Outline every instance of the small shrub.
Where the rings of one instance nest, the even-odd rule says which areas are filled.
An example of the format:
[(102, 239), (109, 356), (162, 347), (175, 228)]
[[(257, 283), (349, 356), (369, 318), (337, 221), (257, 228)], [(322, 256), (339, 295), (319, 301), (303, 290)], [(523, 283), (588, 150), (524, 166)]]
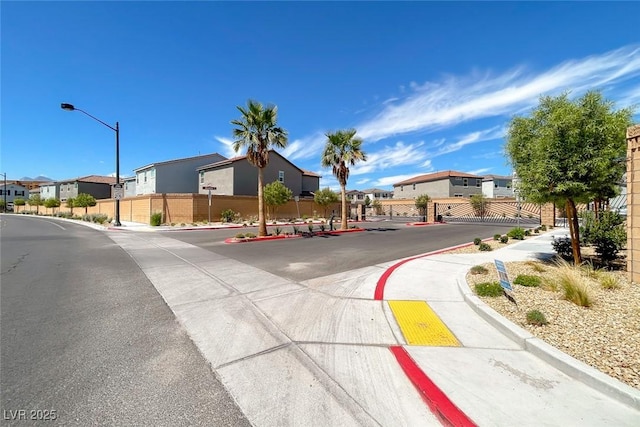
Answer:
[(572, 246), (572, 242), (570, 237), (565, 237), (555, 238), (554, 236), (552, 243), (551, 243), (554, 250), (560, 257), (565, 258), (572, 258), (573, 254)]
[(542, 225), (539, 227), (541, 231), (545, 231), (547, 230), (547, 226), (546, 225)]
[(293, 226), (293, 234), (295, 235), (299, 234), (299, 228), (297, 226)]
[(619, 289), (620, 287), (620, 283), (618, 279), (615, 275), (611, 274), (605, 274), (607, 275), (603, 275), (600, 279), (600, 284), (602, 288), (608, 290), (612, 290)]
[(221, 216), (222, 222), (226, 222), (228, 223), (233, 222), (237, 215), (236, 212), (231, 209), (226, 209), (221, 212)]
[(106, 222), (107, 222), (108, 218), (106, 214), (103, 214), (100, 213), (96, 214), (92, 214), (91, 217), (92, 217), (91, 220), (96, 223), (103, 224)]
[(150, 225), (153, 226), (160, 226), (162, 222), (162, 213), (158, 212), (154, 213), (153, 213), (150, 218)]
[(493, 297), (497, 297), (502, 295), (503, 293), (502, 287), (500, 286), (499, 282), (495, 281), (493, 282), (485, 282), (479, 283), (475, 285), (475, 291), (478, 296)]
[(493, 237), (494, 241), (499, 241), (501, 237), (501, 235), (499, 234), (495, 234)]
[(509, 237), (506, 235), (504, 235), (500, 237), (500, 243), (506, 244), (507, 242), (508, 244)]
[(485, 242), (481, 242), (478, 247), (479, 250), (482, 251), (492, 251), (492, 247), (487, 243)]
[(474, 245), (479, 246), (482, 241), (482, 239), (478, 237), (475, 237), (473, 241)]
[(601, 271), (594, 267), (592, 263), (590, 262), (584, 262), (580, 267), (581, 272), (587, 277), (598, 280), (601, 275)]
[(538, 326), (543, 326), (548, 324), (548, 322), (544, 314), (538, 310), (532, 310), (526, 313), (527, 324)]
[(277, 226), (274, 230), (275, 235), (277, 236), (281, 234), (282, 233), (282, 229), (278, 227)]
[(248, 238), (256, 238), (256, 235), (254, 233), (248, 232), (249, 233), (245, 233), (245, 237)]
[(239, 233), (235, 235), (235, 238), (238, 239), (244, 239), (245, 237), (246, 236), (242, 233)]
[(179, 226), (184, 227), (186, 224), (184, 222), (179, 224), (181, 225)]
[(321, 231), (324, 232), (326, 227), (324, 223), (322, 223), (321, 225), (320, 223), (320, 227), (319, 225)]
[(525, 275), (519, 275), (514, 279), (513, 283), (519, 285), (527, 287), (536, 287), (540, 286), (541, 282), (541, 278), (537, 276)]
[(483, 266), (479, 265), (475, 265), (477, 266), (473, 266), (470, 270), (471, 274), (477, 275), (480, 274), (486, 274), (488, 273), (488, 269)]
[(312, 233), (314, 228), (314, 227), (313, 223), (309, 222), (308, 225), (308, 229), (310, 233)]
[(523, 228), (519, 227), (515, 227), (508, 232), (507, 235), (509, 237), (516, 240), (524, 240), (525, 235), (525, 231)]
[(531, 235), (531, 231), (529, 230), (525, 230), (524, 232), (524, 236), (527, 237), (529, 237)]

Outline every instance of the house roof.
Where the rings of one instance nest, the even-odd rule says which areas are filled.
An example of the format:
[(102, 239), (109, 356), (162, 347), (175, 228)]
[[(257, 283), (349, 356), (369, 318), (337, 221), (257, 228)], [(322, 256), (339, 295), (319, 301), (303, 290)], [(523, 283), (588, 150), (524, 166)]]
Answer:
[(363, 193), (383, 193), (387, 192), (388, 193), (393, 191), (389, 190), (386, 190), (375, 188), (372, 188), (368, 189), (362, 190)]
[(514, 178), (511, 176), (491, 175), (486, 175), (485, 177), (484, 175), (483, 181), (487, 182), (488, 181), (492, 181), (498, 179), (507, 180), (511, 180)]
[(227, 159), (218, 153), (210, 153), (210, 154), (194, 156), (190, 157), (176, 159), (159, 162), (152, 163), (138, 168), (134, 169), (134, 173), (135, 172), (152, 167), (172, 163), (177, 163), (201, 158), (204, 159), (216, 155), (223, 159)]
[(305, 170), (302, 170), (303, 174), (304, 175), (308, 176), (321, 178), (322, 176), (314, 172), (309, 171)]
[(80, 177), (57, 181), (60, 183), (81, 182), (111, 184), (114, 184), (116, 181), (115, 177), (110, 176), (90, 175), (88, 176)]
[[(246, 160), (246, 156), (243, 155), (216, 162), (198, 167), (196, 170), (199, 171), (207, 169), (213, 169), (222, 166), (228, 165), (239, 161)], [(304, 170), (300, 168), (287, 159), (275, 150), (269, 150), (269, 155), (274, 155), (274, 154), (278, 156), (300, 171), (303, 175), (320, 177), (321, 176), (312, 172)]]
[(483, 178), (482, 176), (474, 175), (463, 172), (456, 171), (448, 170), (444, 171), (421, 175), (393, 184), (394, 187), (411, 184), (418, 183), (430, 182), (439, 180), (448, 179), (452, 177), (475, 178)]

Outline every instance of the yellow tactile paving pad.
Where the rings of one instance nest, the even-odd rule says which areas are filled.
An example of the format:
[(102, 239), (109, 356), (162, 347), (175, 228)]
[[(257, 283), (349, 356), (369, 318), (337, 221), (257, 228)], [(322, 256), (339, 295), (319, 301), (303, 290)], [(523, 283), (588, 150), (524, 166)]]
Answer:
[(387, 301), (408, 344), (413, 345), (446, 346), (461, 346), (459, 342), (447, 327), (440, 319), (427, 303), (423, 301)]

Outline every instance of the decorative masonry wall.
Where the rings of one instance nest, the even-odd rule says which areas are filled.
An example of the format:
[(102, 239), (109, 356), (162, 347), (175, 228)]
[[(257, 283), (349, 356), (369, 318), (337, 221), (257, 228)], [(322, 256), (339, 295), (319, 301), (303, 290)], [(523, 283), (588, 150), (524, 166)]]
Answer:
[(627, 245), (627, 270), (630, 280), (636, 283), (640, 283), (640, 125), (635, 125), (627, 128), (627, 234), (628, 238)]
[[(188, 224), (196, 222), (207, 221), (209, 216), (209, 206), (208, 195), (194, 194), (156, 194), (125, 198), (120, 201), (120, 220), (149, 224), (151, 215), (158, 212), (163, 214), (163, 223)], [(230, 209), (238, 213), (244, 220), (257, 219), (258, 202), (256, 196), (230, 196), (212, 195), (210, 214), (212, 222), (217, 222), (221, 220), (221, 211)], [(268, 219), (285, 218), (324, 216), (325, 208), (318, 205), (312, 200), (303, 199), (298, 202), (292, 201), (267, 215)], [(97, 200), (96, 206), (90, 207), (85, 211), (89, 214), (102, 213), (111, 218), (115, 217), (115, 200), (111, 199)], [(68, 212), (72, 210), (64, 206), (55, 209), (38, 206), (37, 211), (42, 214), (51, 214), (55, 212)], [(333, 209), (338, 217), (341, 210), (340, 203), (326, 207), (328, 217)], [(36, 211), (36, 207), (27, 205), (14, 207), (16, 212), (27, 211)], [(73, 208), (73, 214), (78, 215), (84, 215), (85, 208)]]

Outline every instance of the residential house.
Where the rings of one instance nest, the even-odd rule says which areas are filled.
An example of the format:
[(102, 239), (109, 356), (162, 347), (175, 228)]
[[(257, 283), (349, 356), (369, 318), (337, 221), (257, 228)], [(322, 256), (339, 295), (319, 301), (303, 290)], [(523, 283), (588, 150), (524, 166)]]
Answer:
[[(258, 169), (247, 161), (246, 156), (240, 156), (197, 167), (198, 177), (197, 183), (201, 194), (208, 194), (208, 187), (215, 187), (215, 190), (211, 190), (212, 194), (225, 195), (244, 195), (257, 196), (257, 185)], [(274, 150), (269, 150), (269, 162), (264, 171), (264, 185), (275, 181), (279, 181), (292, 191), (294, 196), (305, 197), (312, 197), (319, 188), (320, 175), (301, 169)]]
[(393, 199), (414, 199), (422, 194), (426, 194), (433, 198), (462, 197), (467, 198), (475, 194), (482, 194), (482, 176), (474, 175), (463, 172), (449, 170), (421, 175), (393, 184), (394, 190)]
[(350, 191), (346, 191), (346, 195), (347, 201), (348, 202), (352, 204), (364, 204), (365, 198), (365, 194), (363, 191), (355, 190), (348, 190)]
[(122, 184), (123, 182), (124, 193), (124, 197), (132, 197), (136, 196), (136, 181), (137, 177), (135, 176), (131, 176), (133, 177), (121, 178)]
[(387, 200), (393, 198), (393, 191), (379, 189), (375, 188), (367, 189), (361, 191), (365, 194), (365, 200), (367, 196), (372, 203), (375, 200)]
[(7, 208), (11, 209), (13, 205), (15, 199), (19, 199), (28, 200), (30, 193), (27, 187), (13, 183), (9, 184), (8, 182), (6, 185), (3, 182), (0, 186), (0, 200), (5, 201), (6, 199)]
[(201, 166), (225, 160), (225, 157), (217, 153), (203, 155), (154, 163), (133, 170), (136, 174), (135, 189), (137, 195), (149, 194), (176, 193), (198, 193), (199, 188), (196, 171)]
[(60, 187), (59, 183), (55, 182), (42, 183), (39, 188), (40, 192), (40, 196), (42, 200), (53, 198), (60, 199)]
[[(94, 175), (90, 175), (82, 177), (58, 181), (59, 189), (60, 201), (63, 202), (70, 198), (76, 198), (80, 193), (92, 195), (96, 200), (101, 199), (107, 199), (112, 197), (112, 185), (115, 184), (115, 177)], [(46, 198), (41, 195), (44, 199)]]
[(513, 184), (513, 177), (509, 176), (487, 175), (482, 179), (482, 193), (489, 198), (508, 198), (514, 197)]

